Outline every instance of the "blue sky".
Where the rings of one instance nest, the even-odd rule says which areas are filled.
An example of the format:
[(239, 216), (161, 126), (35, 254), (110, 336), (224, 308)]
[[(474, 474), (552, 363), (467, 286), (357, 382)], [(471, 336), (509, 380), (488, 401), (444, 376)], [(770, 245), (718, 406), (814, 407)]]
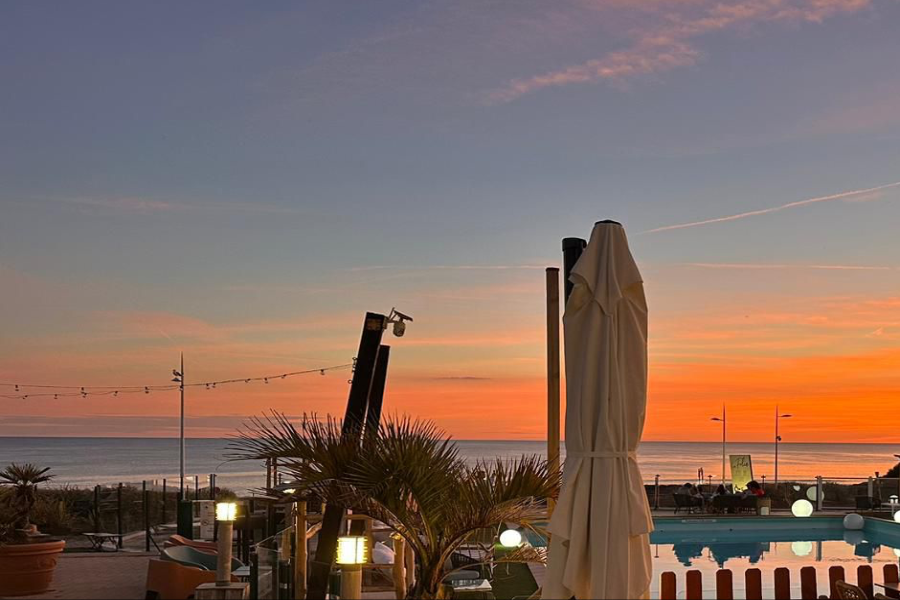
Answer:
[[(760, 293), (768, 304), (813, 302), (846, 295), (865, 301), (896, 296), (900, 188), (894, 187), (735, 221), (638, 236), (641, 231), (899, 182), (900, 149), (900, 4), (896, 0), (630, 1), (603, 2), (422, 3), (196, 3), (177, 5), (4, 3), (0, 15), (0, 277), (5, 334), (0, 342), (0, 379), (104, 382), (121, 375), (144, 380), (166, 372), (175, 349), (197, 353), (211, 376), (234, 371), (341, 362), (355, 347), (360, 312), (399, 306), (414, 314), (423, 339), (445, 340), (429, 348), (408, 349), (397, 354), (398, 381), (461, 375), (504, 381), (539, 405), (542, 347), (540, 266), (556, 262), (561, 236), (586, 235), (595, 219), (612, 217), (625, 223), (646, 276), (661, 335), (682, 310), (733, 309), (734, 299)], [(462, 417), (427, 410), (425, 414), (459, 431)], [(814, 270), (814, 266), (878, 266), (887, 271)], [(490, 336), (474, 349), (447, 335)], [(307, 323), (330, 323), (322, 337), (303, 335)], [(455, 401), (497, 390), (446, 392)], [(53, 411), (18, 407), (24, 417)], [(855, 339), (840, 338), (840, 345), (856, 349)]]

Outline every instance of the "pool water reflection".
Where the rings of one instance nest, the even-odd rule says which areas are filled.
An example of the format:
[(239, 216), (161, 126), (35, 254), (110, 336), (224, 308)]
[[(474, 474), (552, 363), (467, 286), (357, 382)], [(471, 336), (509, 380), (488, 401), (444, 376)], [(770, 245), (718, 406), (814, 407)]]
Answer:
[(883, 565), (900, 561), (900, 524), (867, 520), (863, 531), (848, 531), (843, 528), (842, 519), (837, 517), (808, 519), (779, 518), (763, 519), (656, 519), (656, 530), (651, 536), (655, 572), (652, 591), (657, 594), (660, 574), (666, 571), (674, 571), (683, 582), (683, 572), (693, 569), (703, 572), (705, 585), (712, 587), (716, 570), (726, 567), (734, 572), (736, 588), (743, 583), (743, 572), (749, 568), (759, 568), (763, 573), (763, 580), (771, 585), (774, 568), (788, 567), (799, 584), (799, 570), (805, 566), (817, 566), (822, 586), (827, 582), (827, 569), (833, 565), (843, 565), (848, 572), (863, 564), (871, 564), (879, 579)]

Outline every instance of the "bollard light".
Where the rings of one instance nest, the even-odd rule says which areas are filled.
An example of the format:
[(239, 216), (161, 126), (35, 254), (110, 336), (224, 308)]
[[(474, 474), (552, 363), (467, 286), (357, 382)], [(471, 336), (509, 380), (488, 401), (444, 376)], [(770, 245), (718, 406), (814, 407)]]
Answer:
[(512, 529), (506, 529), (500, 536), (499, 540), (501, 545), (506, 548), (519, 548), (522, 544), (522, 536), (519, 531)]
[(347, 536), (338, 538), (337, 556), (336, 563), (343, 565), (359, 565), (367, 562), (367, 539), (363, 536)]
[(236, 520), (237, 504), (233, 502), (221, 502), (216, 504), (216, 519), (219, 523), (216, 581), (216, 586), (227, 586), (231, 584), (231, 571), (233, 532), (234, 521)]
[(236, 520), (237, 504), (232, 502), (221, 502), (216, 504), (216, 520), (222, 522), (233, 522)]
[(804, 499), (794, 502), (791, 509), (792, 513), (795, 517), (803, 518), (810, 517), (813, 513), (813, 507), (812, 503)]
[(341, 599), (360, 600), (362, 593), (362, 564), (367, 563), (367, 538), (363, 536), (346, 536), (338, 538), (336, 562), (341, 566)]

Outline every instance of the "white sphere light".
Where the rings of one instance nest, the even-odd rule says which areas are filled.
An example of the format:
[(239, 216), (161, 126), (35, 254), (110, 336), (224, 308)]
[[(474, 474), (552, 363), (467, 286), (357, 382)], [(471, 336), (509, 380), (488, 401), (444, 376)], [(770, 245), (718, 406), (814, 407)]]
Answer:
[(501, 546), (508, 548), (516, 548), (522, 545), (522, 535), (518, 530), (508, 529), (501, 534), (499, 539)]
[(813, 547), (812, 542), (806, 541), (796, 541), (792, 543), (791, 548), (792, 552), (798, 557), (804, 557), (808, 556), (812, 553)]
[(895, 548), (894, 550), (893, 548), (893, 553), (894, 553), (896, 557), (900, 558), (900, 549)]
[(843, 520), (843, 525), (845, 529), (850, 530), (858, 531), (863, 529), (865, 524), (864, 518), (858, 514), (852, 513), (845, 516)]
[[(815, 487), (810, 487), (807, 491), (806, 495), (810, 502), (816, 502), (818, 498), (818, 489)], [(823, 494), (823, 500), (824, 498), (824, 492)]]
[(793, 516), (800, 518), (810, 517), (813, 513), (813, 507), (812, 503), (804, 499), (795, 501), (791, 508)]
[(898, 511), (894, 514), (894, 518), (895, 522), (900, 523), (900, 511)]

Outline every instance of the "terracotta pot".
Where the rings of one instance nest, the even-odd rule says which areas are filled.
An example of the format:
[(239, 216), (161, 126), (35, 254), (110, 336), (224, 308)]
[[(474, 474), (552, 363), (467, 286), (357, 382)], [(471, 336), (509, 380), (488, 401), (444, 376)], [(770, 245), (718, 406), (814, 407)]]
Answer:
[(11, 545), (0, 547), (0, 597), (15, 596), (23, 596), (43, 593), (49, 589), (57, 563), (59, 554), (64, 550), (65, 541), (55, 541), (20, 545)]

